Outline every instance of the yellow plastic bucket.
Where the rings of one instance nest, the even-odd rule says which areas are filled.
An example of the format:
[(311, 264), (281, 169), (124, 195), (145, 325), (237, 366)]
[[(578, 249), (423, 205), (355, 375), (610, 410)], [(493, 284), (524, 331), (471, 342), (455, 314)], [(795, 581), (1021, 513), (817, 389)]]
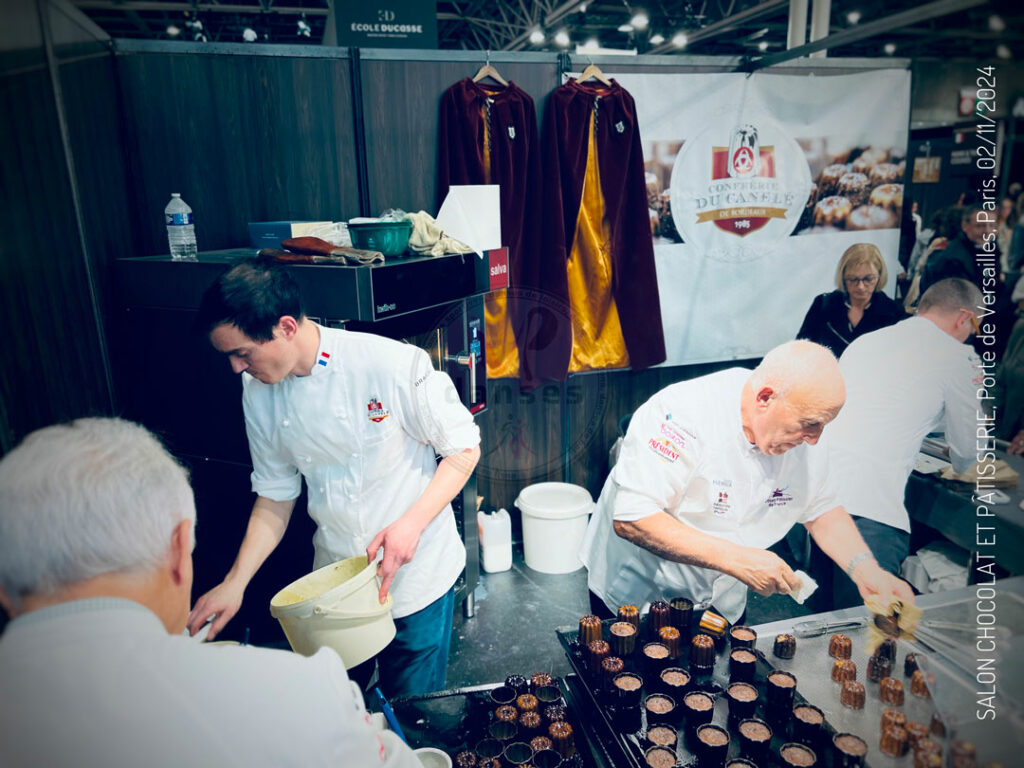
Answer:
[(270, 613), (279, 621), (293, 651), (309, 657), (322, 647), (332, 647), (340, 656), (346, 667), (350, 668), (371, 658), (385, 648), (395, 636), (396, 630), (391, 613), (393, 599), (390, 593), (384, 605), (378, 601), (379, 587), (375, 562), (368, 565), (363, 555), (339, 561), (319, 569), (293, 582), (279, 591), (270, 601)]

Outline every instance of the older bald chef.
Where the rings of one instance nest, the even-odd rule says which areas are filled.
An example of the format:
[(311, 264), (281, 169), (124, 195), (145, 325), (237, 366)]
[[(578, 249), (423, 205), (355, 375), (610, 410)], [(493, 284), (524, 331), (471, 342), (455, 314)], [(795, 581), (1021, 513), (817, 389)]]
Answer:
[(617, 462), (606, 482), (581, 547), (595, 613), (605, 616), (627, 603), (639, 605), (683, 595), (697, 603), (709, 601), (732, 623), (744, 613), (748, 587), (763, 595), (791, 592), (800, 585), (793, 571), (781, 558), (765, 549), (783, 538), (792, 525), (802, 522), (824, 552), (849, 573), (864, 597), (877, 592), (914, 600), (908, 585), (880, 568), (835, 494), (826, 450), (812, 448), (845, 402), (845, 390), (837, 361), (828, 349), (806, 341), (794, 341), (771, 350), (754, 371), (734, 368), (672, 385), (654, 395), (634, 413)]
[[(449, 502), (464, 486), (479, 457), (479, 431), (446, 374), (434, 370), (427, 354), (417, 347), (377, 336), (323, 327), (304, 317), (297, 285), (286, 270), (268, 261), (243, 262), (219, 277), (203, 297), (199, 319), (213, 346), (227, 356), (235, 372), (242, 374), (244, 416), (253, 466), (252, 487), (257, 497), (237, 559), (222, 583), (198, 600), (188, 621), (193, 634), (214, 613), (211, 637), (239, 610), (247, 583), (281, 539), (305, 479), (308, 492), (308, 512), (316, 522), (314, 569), (359, 554), (373, 561), (382, 550), (380, 601), (393, 591), (397, 637), (377, 659), (382, 688), (392, 695), (426, 692), (443, 688), (449, 650), (455, 583), (465, 564), (465, 552)], [(349, 674), (364, 685), (373, 669), (363, 669)]]

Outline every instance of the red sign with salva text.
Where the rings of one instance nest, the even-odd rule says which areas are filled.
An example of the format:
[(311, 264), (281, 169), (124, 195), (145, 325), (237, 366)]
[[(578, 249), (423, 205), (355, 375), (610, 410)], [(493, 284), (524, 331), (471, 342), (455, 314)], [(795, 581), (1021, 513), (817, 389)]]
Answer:
[(508, 288), (509, 284), (509, 267), (508, 248), (502, 248), (490, 250), (486, 252), (489, 260), (489, 290), (492, 291)]

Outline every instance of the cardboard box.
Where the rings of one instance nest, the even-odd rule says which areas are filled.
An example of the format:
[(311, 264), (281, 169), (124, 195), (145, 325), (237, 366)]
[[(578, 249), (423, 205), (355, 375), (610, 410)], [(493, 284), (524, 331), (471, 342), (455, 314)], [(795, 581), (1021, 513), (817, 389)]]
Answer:
[(311, 231), (321, 226), (333, 223), (329, 221), (270, 221), (268, 222), (249, 222), (248, 226), (251, 244), (255, 249), (269, 248), (280, 249), (282, 241), (291, 238), (309, 235)]

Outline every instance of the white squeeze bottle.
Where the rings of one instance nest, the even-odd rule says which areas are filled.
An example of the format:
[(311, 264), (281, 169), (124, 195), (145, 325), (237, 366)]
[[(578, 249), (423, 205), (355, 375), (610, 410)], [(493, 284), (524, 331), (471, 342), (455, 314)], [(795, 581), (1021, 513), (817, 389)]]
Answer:
[(478, 526), (482, 557), (482, 566), (485, 572), (491, 573), (509, 570), (512, 564), (512, 550), (511, 521), (508, 511), (501, 509), (489, 515), (482, 511), (478, 512)]
[(186, 260), (195, 261), (197, 257), (197, 249), (192, 212), (191, 208), (182, 199), (180, 193), (172, 193), (172, 197), (165, 210), (165, 221), (167, 230), (170, 253), (173, 260)]

